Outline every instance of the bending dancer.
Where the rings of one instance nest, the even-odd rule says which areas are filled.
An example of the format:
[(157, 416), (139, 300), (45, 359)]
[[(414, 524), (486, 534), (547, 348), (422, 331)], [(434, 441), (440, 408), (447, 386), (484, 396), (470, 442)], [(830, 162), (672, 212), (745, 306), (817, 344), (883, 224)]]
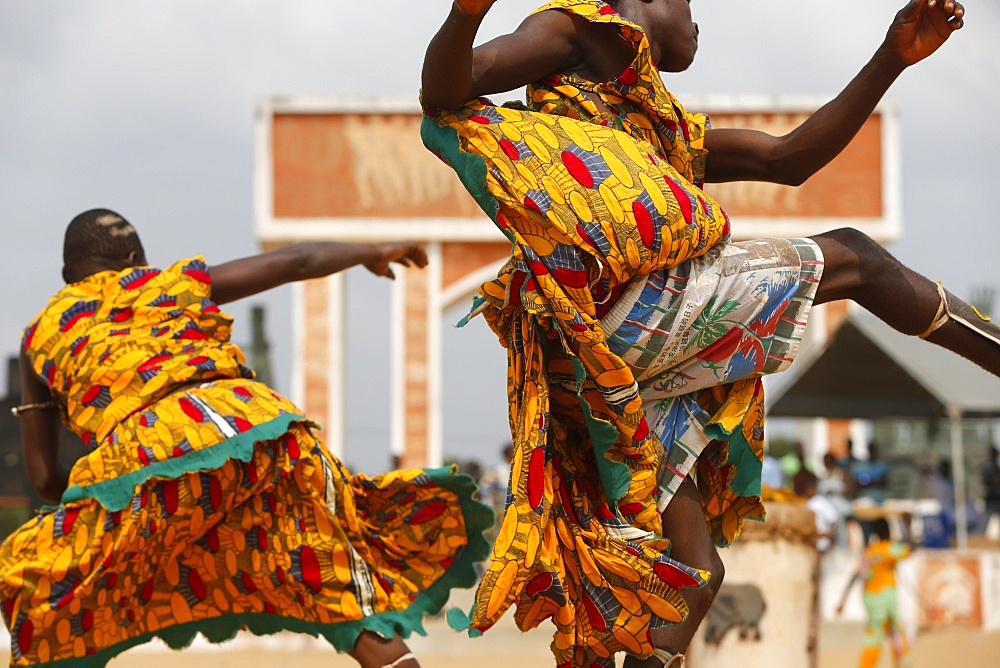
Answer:
[[(722, 582), (722, 564), (714, 547), (735, 541), (745, 518), (763, 519), (760, 486), (764, 410), (761, 375), (785, 369), (794, 357), (812, 304), (851, 298), (903, 333), (923, 336), (1000, 375), (1000, 331), (954, 296), (900, 264), (875, 242), (856, 230), (842, 229), (808, 238), (731, 243), (724, 209), (698, 188), (702, 181), (756, 180), (798, 185), (841, 153), (901, 71), (932, 54), (963, 24), (964, 8), (951, 0), (913, 0), (897, 14), (874, 56), (840, 94), (785, 137), (738, 129), (711, 129), (706, 116), (688, 113), (664, 86), (658, 71), (683, 71), (692, 64), (699, 38), (687, 0), (553, 0), (528, 17), (515, 31), (472, 48), (477, 31), (493, 0), (458, 0), (428, 48), (423, 68), (424, 143), (454, 168), (474, 198), (512, 242), (512, 257), (496, 280), (483, 285), (474, 313), (483, 313), (509, 353), (510, 417), (516, 450), (510, 502), (470, 619), (452, 619), (480, 630), (490, 627), (513, 604), (522, 629), (551, 617), (557, 628), (552, 648), (560, 665), (612, 665), (615, 652), (627, 651), (626, 666), (676, 665)], [(527, 86), (527, 105), (498, 107), (480, 96)]]
[[(393, 278), (391, 263), (419, 267), (426, 265), (424, 250), (411, 244), (306, 243), (209, 267), (199, 255), (160, 269), (149, 266), (135, 228), (115, 212), (98, 208), (76, 216), (65, 231), (63, 278), (67, 283), (23, 332), (21, 359), (24, 404), (19, 407), (29, 479), (42, 497), (54, 505), (10, 535), (0, 547), (0, 602), (12, 640), (12, 666), (102, 666), (120, 652), (158, 636), (175, 648), (185, 647), (198, 631), (215, 643), (231, 638), (242, 627), (259, 634), (290, 630), (321, 636), (368, 668), (418, 666), (402, 639), (421, 627), (422, 615), (440, 610), (453, 586), (470, 587), (476, 582), (474, 563), (489, 552), (481, 532), (492, 524), (492, 512), (472, 498), (475, 483), (449, 469), (396, 471), (376, 478), (350, 474), (314, 434), (316, 427), (291, 402), (254, 379), (241, 350), (229, 341), (232, 319), (217, 306), (293, 281), (322, 277), (361, 264), (377, 275)], [(90, 448), (68, 473), (57, 467), (59, 418)]]

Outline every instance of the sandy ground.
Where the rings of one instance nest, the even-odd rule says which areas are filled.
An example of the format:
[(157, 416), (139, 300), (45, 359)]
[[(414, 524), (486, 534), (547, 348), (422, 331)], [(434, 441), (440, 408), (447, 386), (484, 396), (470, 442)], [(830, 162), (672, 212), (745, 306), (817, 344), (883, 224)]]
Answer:
[[(346, 668), (357, 665), (347, 657), (333, 654), (320, 643), (309, 638), (289, 636), (269, 639), (237, 639), (230, 644), (217, 647), (198, 645), (180, 654), (150, 647), (133, 649), (110, 663), (110, 668), (176, 668), (181, 660), (186, 668), (246, 668), (250, 666), (281, 666), (285, 668)], [(510, 668), (552, 668), (554, 663), (548, 650), (548, 638), (542, 629), (523, 634), (511, 625), (497, 626), (481, 638), (470, 639), (456, 634), (441, 623), (435, 621), (428, 624), (428, 636), (413, 638), (409, 644), (426, 668)], [(934, 668), (945, 666), (968, 668), (991, 668), (1000, 664), (1000, 633), (987, 634), (977, 631), (954, 629), (919, 636), (913, 650), (914, 668)], [(851, 623), (830, 623), (823, 626), (820, 637), (820, 654), (818, 668), (844, 668), (857, 665), (862, 635), (862, 625)], [(887, 647), (879, 664), (880, 668), (893, 666)], [(697, 657), (693, 657), (688, 666), (698, 668)]]
[[(260, 638), (245, 633), (227, 644), (215, 646), (199, 641), (183, 653), (174, 653), (161, 646), (149, 645), (130, 650), (110, 663), (110, 668), (176, 668), (182, 661), (185, 668), (247, 668), (251, 666), (291, 668), (346, 668), (357, 665), (348, 657), (334, 654), (324, 642), (306, 636), (289, 634)], [(545, 627), (524, 634), (514, 626), (509, 614), (483, 637), (472, 639), (451, 630), (443, 619), (429, 619), (425, 624), (428, 636), (413, 636), (408, 643), (425, 668), (553, 668), (554, 662), (548, 648), (550, 636)], [(968, 668), (990, 668), (1000, 665), (1000, 633), (984, 633), (978, 630), (956, 628), (923, 634), (918, 637), (913, 647), (914, 668), (937, 668), (941, 666)], [(820, 654), (817, 668), (846, 668), (857, 665), (863, 634), (862, 624), (853, 622), (824, 622), (820, 629)], [(887, 668), (893, 665), (886, 646), (878, 666)], [(707, 664), (693, 656), (688, 666), (694, 668)], [(779, 654), (783, 649), (777, 645), (773, 650)], [(460, 597), (467, 593), (457, 592)]]
[[(357, 665), (348, 657), (334, 654), (325, 643), (306, 636), (287, 634), (266, 638), (257, 638), (246, 634), (224, 645), (214, 646), (198, 641), (182, 653), (173, 652), (159, 643), (131, 649), (111, 662), (108, 668), (235, 668), (265, 667), (298, 668), (349, 668)], [(481, 638), (471, 639), (450, 630), (442, 620), (428, 620), (426, 637), (412, 637), (409, 644), (425, 668), (553, 668), (554, 663), (548, 649), (549, 638), (543, 628), (524, 634), (505, 620)], [(924, 634), (918, 637), (913, 649), (913, 668), (937, 668), (941, 666), (968, 668), (992, 668), (1000, 664), (1000, 633), (987, 633), (966, 629), (953, 629)], [(820, 634), (820, 652), (818, 668), (846, 668), (857, 665), (863, 630), (859, 623), (823, 623)], [(879, 664), (879, 668), (889, 668), (892, 663), (887, 647)], [(688, 666), (698, 668), (697, 657), (692, 657)], [(7, 637), (0, 640), (0, 645), (6, 645)]]
[[(933, 631), (918, 636), (913, 648), (913, 668), (993, 668), (1000, 665), (1000, 633), (984, 633), (978, 630), (964, 629), (949, 629), (942, 631)], [(863, 625), (850, 623), (828, 623), (821, 626), (819, 668), (839, 668), (857, 665), (863, 634)], [(882, 652), (879, 668), (888, 668), (893, 665), (888, 646)]]
[[(348, 668), (356, 665), (349, 657), (335, 654), (325, 642), (307, 636), (289, 633), (266, 637), (241, 634), (231, 641), (221, 645), (211, 645), (199, 639), (184, 652), (173, 652), (158, 642), (135, 648), (121, 655), (109, 664), (110, 668), (256, 668)], [(426, 620), (428, 636), (413, 636), (408, 643), (425, 668), (553, 668), (554, 662), (548, 648), (550, 636), (545, 627), (524, 633), (517, 629), (510, 614), (482, 637), (471, 639), (450, 629), (442, 618)], [(1000, 665), (1000, 633), (984, 633), (978, 630), (956, 628), (919, 635), (913, 647), (914, 668), (936, 668), (943, 666), (958, 668), (991, 668)], [(820, 629), (820, 654), (817, 668), (848, 668), (857, 665), (863, 634), (862, 624), (853, 622), (824, 622)], [(0, 636), (0, 653), (9, 655), (9, 638), (4, 631)], [(886, 647), (878, 667), (889, 668), (893, 663)], [(709, 663), (692, 655), (689, 668), (699, 668)], [(453, 597), (463, 598), (468, 592), (456, 592)], [(782, 652), (782, 647), (774, 646), (776, 655)], [(465, 601), (452, 601), (465, 608)]]

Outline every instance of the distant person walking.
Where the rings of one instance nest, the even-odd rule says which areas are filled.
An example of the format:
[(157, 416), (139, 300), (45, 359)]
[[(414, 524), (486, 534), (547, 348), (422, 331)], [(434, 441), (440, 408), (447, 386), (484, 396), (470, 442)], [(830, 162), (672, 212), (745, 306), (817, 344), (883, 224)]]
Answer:
[[(491, 524), (491, 511), (472, 499), (475, 483), (449, 469), (396, 471), (374, 478), (350, 474), (315, 435), (316, 426), (292, 403), (255, 379), (240, 349), (230, 341), (232, 319), (217, 306), (292, 281), (321, 277), (362, 264), (376, 275), (394, 278), (390, 263), (421, 267), (427, 263), (423, 249), (409, 244), (308, 243), (209, 267), (199, 255), (159, 269), (149, 265), (135, 229), (113, 210), (95, 209), (76, 216), (65, 231), (63, 287), (25, 330), (20, 350), (24, 403), (19, 408), (29, 480), (52, 506), (9, 536), (0, 548), (0, 596), (4, 620), (11, 632), (12, 666), (97, 667), (125, 650), (157, 636), (178, 649), (199, 633), (218, 643), (244, 628), (259, 634), (288, 630), (319, 635), (366, 668), (418, 666), (402, 639), (443, 606), (452, 586), (472, 587), (476, 578), (473, 562), (486, 557), (488, 547), (480, 532)], [(82, 438), (90, 452), (66, 472), (57, 466), (59, 419)]]
[(896, 568), (899, 562), (911, 555), (912, 549), (909, 544), (891, 540), (889, 524), (885, 518), (879, 518), (872, 523), (870, 543), (865, 549), (856, 571), (846, 586), (837, 609), (837, 615), (842, 614), (847, 597), (854, 584), (859, 581), (863, 582), (863, 599), (867, 615), (864, 647), (859, 664), (860, 668), (874, 668), (877, 664), (882, 645), (886, 639), (890, 639), (896, 666), (911, 666), (909, 642), (899, 619), (896, 588)]

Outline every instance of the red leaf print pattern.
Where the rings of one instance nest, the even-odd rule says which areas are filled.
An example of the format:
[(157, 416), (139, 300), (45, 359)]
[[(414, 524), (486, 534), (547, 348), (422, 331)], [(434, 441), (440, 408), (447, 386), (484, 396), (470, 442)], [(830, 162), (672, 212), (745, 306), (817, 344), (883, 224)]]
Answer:
[(631, 503), (618, 506), (622, 514), (627, 515), (634, 515), (638, 513), (642, 510), (643, 506), (642, 502), (633, 502)]
[(599, 519), (610, 520), (615, 519), (615, 515), (609, 508), (606, 503), (602, 503), (596, 508), (595, 513)]
[(534, 577), (526, 586), (527, 595), (534, 599), (541, 593), (551, 588), (554, 581), (554, 575), (550, 572), (544, 572)]
[(699, 586), (700, 582), (686, 572), (670, 563), (663, 561), (657, 561), (654, 565), (653, 570), (657, 577), (667, 584), (675, 588), (686, 588)]
[(509, 139), (502, 139), (498, 142), (500, 147), (510, 160), (515, 161), (520, 159), (520, 153), (516, 146)]
[(664, 180), (671, 191), (681, 211), (682, 216), (688, 224), (692, 224), (693, 218), (693, 211), (689, 194), (668, 176), (664, 176)]
[(530, 507), (537, 509), (541, 502), (543, 496), (544, 484), (545, 452), (543, 448), (537, 448), (532, 451), (529, 462), (529, 469), (527, 485), (528, 497)]
[(638, 231), (644, 245), (648, 248), (652, 247), (654, 240), (654, 223), (649, 211), (639, 200), (632, 203), (632, 209), (636, 222)]
[(256, 585), (253, 581), (251, 577), (247, 572), (243, 571), (240, 576), (240, 580), (243, 587), (249, 592), (255, 592), (259, 590)]
[(22, 623), (17, 635), (18, 648), (22, 655), (28, 653), (32, 645), (34, 634), (34, 627), (32, 621), (27, 619)]
[(74, 525), (80, 514), (80, 508), (74, 507), (66, 510), (65, 514), (62, 521), (62, 527), (61, 527), (63, 535), (68, 535), (72, 530)]
[(207, 594), (207, 589), (202, 579), (196, 570), (192, 568), (188, 572), (187, 582), (193, 595), (200, 601), (204, 600)]
[(164, 481), (162, 491), (163, 497), (162, 502), (166, 513), (171, 515), (177, 512), (179, 496), (178, 487), (178, 483), (176, 479), (172, 479)]
[(182, 397), (178, 402), (183, 412), (191, 419), (198, 423), (202, 423), (207, 419), (201, 410), (191, 400), (186, 397)]
[(562, 161), (573, 178), (586, 188), (593, 188), (594, 184), (594, 180), (593, 176), (588, 168), (581, 159), (569, 151), (564, 151), (561, 155)]
[(584, 592), (583, 596), (585, 608), (589, 619), (593, 627), (597, 630), (602, 632), (608, 630), (607, 622), (600, 611), (597, 605), (588, 594)]
[(592, 247), (597, 248), (597, 246), (594, 242), (581, 223), (578, 223), (576, 227), (578, 233), (583, 239), (587, 243)]
[(643, 416), (633, 435), (633, 441), (641, 443), (641, 442), (645, 441), (649, 434), (649, 428), (645, 417)]
[(588, 285), (588, 276), (586, 271), (566, 268), (557, 268), (552, 270), (553, 277), (561, 284), (566, 287), (581, 289)]
[(629, 66), (622, 74), (617, 77), (617, 81), (622, 84), (630, 86), (635, 85), (638, 81), (638, 74), (633, 67)]
[(304, 546), (301, 550), (300, 555), (300, 565), (303, 583), (314, 593), (319, 592), (322, 586), (321, 574), (318, 560), (314, 550), (308, 546)]
[(183, 273), (195, 280), (207, 285), (211, 285), (211, 277), (208, 271), (197, 267), (189, 267), (183, 270)]
[(529, 260), (527, 263), (533, 274), (537, 276), (545, 275), (549, 273), (549, 271), (545, 264), (540, 261), (536, 260)]
[(432, 520), (443, 514), (447, 508), (447, 503), (443, 500), (438, 499), (436, 500), (428, 501), (411, 515), (409, 523), (416, 525), (422, 524)]
[(146, 580), (139, 592), (139, 596), (141, 600), (147, 602), (151, 599), (153, 592), (153, 576)]

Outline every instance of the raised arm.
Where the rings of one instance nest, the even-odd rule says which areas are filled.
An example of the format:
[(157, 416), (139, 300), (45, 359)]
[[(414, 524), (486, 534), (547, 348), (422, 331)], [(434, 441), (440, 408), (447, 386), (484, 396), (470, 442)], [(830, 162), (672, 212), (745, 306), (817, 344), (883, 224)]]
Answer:
[(51, 504), (57, 504), (67, 486), (68, 474), (58, 463), (58, 456), (60, 425), (59, 412), (49, 388), (36, 376), (25, 353), (22, 351), (20, 357), (20, 372), (22, 388), (22, 400), (19, 415), (26, 469), (30, 483), (42, 499)]
[(444, 108), (455, 108), (475, 97), (513, 90), (562, 69), (576, 59), (586, 57), (578, 50), (576, 37), (577, 23), (570, 15), (560, 11), (546, 11), (530, 16), (512, 33), (498, 37), (478, 47), (473, 46), (478, 29), (493, 0), (455, 0), (446, 21), (432, 39), (426, 52), (422, 73), (422, 96), (425, 103)]
[(330, 275), (358, 265), (363, 265), (374, 274), (392, 279), (394, 275), (390, 266), (393, 262), (406, 266), (424, 267), (427, 263), (426, 253), (420, 246), (409, 243), (365, 243), (307, 242), (224, 263), (210, 268), (213, 301), (220, 304), (234, 301), (287, 283)]
[(870, 60), (840, 94), (813, 114), (800, 126), (785, 136), (775, 137), (759, 131), (728, 129), (713, 129), (706, 134), (705, 145), (709, 152), (705, 180), (713, 182), (742, 181), (764, 181), (798, 186), (837, 156), (855, 136), (890, 86), (905, 69), (934, 53), (964, 22), (965, 7), (953, 0), (911, 0), (896, 15), (883, 42)]

